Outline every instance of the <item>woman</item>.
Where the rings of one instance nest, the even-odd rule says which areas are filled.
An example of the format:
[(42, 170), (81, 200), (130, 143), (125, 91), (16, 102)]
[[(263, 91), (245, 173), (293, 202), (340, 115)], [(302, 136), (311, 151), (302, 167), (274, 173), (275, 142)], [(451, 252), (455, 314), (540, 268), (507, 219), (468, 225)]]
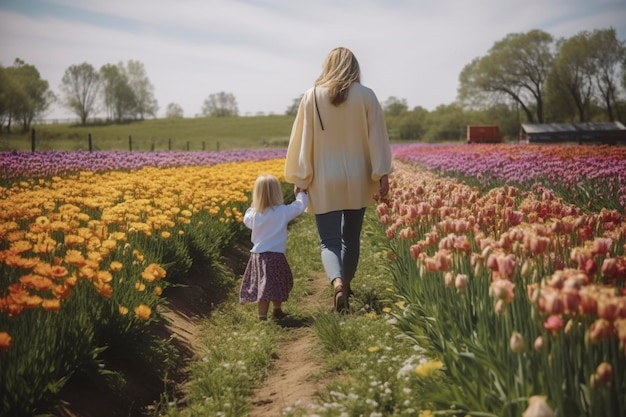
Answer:
[(349, 49), (341, 47), (331, 50), (323, 63), (322, 72), (312, 88), (306, 91), (300, 103), (292, 129), (285, 163), (285, 180), (298, 189), (307, 190), (309, 200), (307, 211), (314, 213), (320, 242), (322, 263), (334, 290), (334, 307), (337, 312), (349, 311), (348, 297), (359, 259), (361, 229), (366, 207), (374, 203), (374, 195), (386, 196), (388, 189), (388, 174), (392, 171), (390, 146), (383, 111), (374, 92), (360, 83), (360, 69), (357, 59)]

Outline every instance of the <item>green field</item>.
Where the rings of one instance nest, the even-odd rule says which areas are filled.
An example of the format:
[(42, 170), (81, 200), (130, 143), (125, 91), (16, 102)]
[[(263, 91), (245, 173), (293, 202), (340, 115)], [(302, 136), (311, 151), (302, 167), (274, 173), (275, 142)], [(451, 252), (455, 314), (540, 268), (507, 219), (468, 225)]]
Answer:
[[(273, 115), (271, 116), (237, 117), (225, 117), (153, 119), (119, 124), (81, 126), (64, 124), (52, 125), (33, 125), (35, 136), (35, 151), (64, 150), (89, 150), (89, 135), (91, 135), (92, 150), (128, 150), (139, 151), (182, 150), (180, 151), (243, 149), (267, 147), (287, 147), (294, 116)], [(23, 151), (32, 150), (32, 131), (24, 133), (14, 133), (10, 135), (0, 132), (0, 151), (14, 150)]]

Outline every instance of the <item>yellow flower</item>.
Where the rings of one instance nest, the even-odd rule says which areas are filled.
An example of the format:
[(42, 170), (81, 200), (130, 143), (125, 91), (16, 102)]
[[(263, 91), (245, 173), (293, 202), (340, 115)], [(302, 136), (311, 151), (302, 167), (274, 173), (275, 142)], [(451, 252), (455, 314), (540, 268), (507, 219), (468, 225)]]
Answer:
[(42, 307), (47, 311), (56, 311), (60, 309), (60, 299), (56, 298), (52, 299), (44, 299), (42, 302)]
[(432, 411), (430, 410), (423, 410), (419, 412), (419, 417), (434, 417), (434, 415)]
[(123, 315), (127, 315), (129, 311), (127, 307), (123, 306), (119, 306), (118, 310), (119, 310), (120, 315), (125, 316)]
[(171, 234), (171, 233), (167, 231), (163, 231), (161, 234), (162, 239), (166, 239), (170, 238)]
[(375, 319), (377, 316), (376, 312), (374, 311), (366, 313), (366, 316), (371, 319)]
[(96, 272), (94, 279), (95, 279), (102, 283), (107, 283), (111, 281), (112, 281), (112, 274), (108, 271), (104, 270), (100, 270)]
[(135, 315), (139, 318), (143, 320), (147, 320), (150, 317), (151, 313), (151, 308), (148, 306), (144, 304), (140, 304), (139, 306), (134, 309)]
[(110, 267), (111, 271), (115, 272), (119, 272), (123, 267), (123, 265), (121, 262), (117, 261), (113, 261), (110, 263)]
[(391, 308), (389, 307), (385, 307), (381, 310), (385, 313), (389, 313), (391, 312)]
[(368, 346), (368, 351), (371, 352), (376, 352), (380, 350), (380, 347), (378, 346), (370, 346), (369, 348)]
[(150, 263), (141, 274), (142, 278), (146, 281), (150, 282), (166, 277), (166, 271), (159, 265), (155, 263)]
[(67, 250), (66, 254), (64, 259), (68, 264), (80, 267), (84, 265), (85, 265), (85, 259), (81, 252), (77, 250)]
[(139, 250), (135, 249), (134, 251), (133, 249), (133, 254), (135, 257), (136, 261), (141, 262), (143, 262), (144, 258), (144, 253)]
[(162, 293), (162, 287), (158, 286), (157, 285), (154, 289), (154, 291), (155, 295), (160, 296)]
[(12, 339), (10, 335), (6, 332), (0, 332), (0, 350), (4, 350), (9, 348), (11, 345)]
[(394, 304), (400, 308), (404, 308), (405, 304), (405, 301), (404, 300), (400, 300), (398, 301)]
[(13, 242), (10, 247), (10, 251), (14, 253), (22, 253), (27, 251), (31, 249), (32, 248), (32, 244), (30, 242), (22, 240), (18, 240), (18, 241)]
[(415, 373), (422, 378), (426, 378), (432, 375), (436, 371), (443, 367), (443, 362), (436, 360), (432, 361), (428, 361), (422, 364), (418, 365), (415, 369)]
[(144, 283), (140, 282), (136, 282), (135, 285), (136, 290), (140, 292), (142, 292), (144, 291), (146, 287)]

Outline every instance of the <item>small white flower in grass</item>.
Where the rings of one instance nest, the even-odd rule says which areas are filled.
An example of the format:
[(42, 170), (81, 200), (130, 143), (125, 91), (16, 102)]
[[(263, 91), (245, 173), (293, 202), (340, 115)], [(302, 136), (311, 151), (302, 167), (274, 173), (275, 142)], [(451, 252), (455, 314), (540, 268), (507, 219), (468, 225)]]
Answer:
[(415, 365), (409, 362), (410, 363), (405, 363), (398, 371), (396, 375), (398, 379), (400, 379), (407, 378), (413, 371), (415, 367)]
[[(404, 394), (409, 394), (413, 391), (410, 388), (406, 387), (405, 386), (402, 390)], [(405, 405), (408, 405), (408, 400), (406, 400), (405, 403)]]
[(371, 399), (366, 399), (366, 401), (365, 401), (367, 405), (369, 405), (373, 407), (378, 407), (378, 404), (375, 400)]
[(370, 417), (383, 417), (383, 414), (378, 412), (372, 412), (370, 415)]

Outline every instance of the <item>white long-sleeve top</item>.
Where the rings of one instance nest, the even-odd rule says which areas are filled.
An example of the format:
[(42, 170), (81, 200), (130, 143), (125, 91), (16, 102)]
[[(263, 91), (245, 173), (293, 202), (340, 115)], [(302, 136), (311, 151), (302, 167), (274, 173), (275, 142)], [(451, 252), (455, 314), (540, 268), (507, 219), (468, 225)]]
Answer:
[(251, 239), (253, 246), (250, 252), (255, 253), (272, 252), (285, 253), (287, 237), (287, 227), (289, 222), (305, 211), (308, 203), (308, 195), (304, 192), (299, 192), (293, 202), (287, 205), (283, 204), (269, 208), (261, 213), (250, 207), (246, 211), (243, 219), (244, 225), (251, 229)]
[(372, 89), (355, 82), (350, 87), (347, 100), (338, 106), (332, 104), (326, 87), (322, 86), (315, 88), (317, 95), (317, 110), (315, 107), (314, 88), (307, 90), (302, 99), (293, 125), (285, 163), (285, 180), (308, 192), (309, 200), (308, 211), (317, 214), (346, 209), (359, 209), (374, 203), (373, 197), (379, 190), (381, 177), (392, 172), (390, 145), (384, 115), (380, 104)]

